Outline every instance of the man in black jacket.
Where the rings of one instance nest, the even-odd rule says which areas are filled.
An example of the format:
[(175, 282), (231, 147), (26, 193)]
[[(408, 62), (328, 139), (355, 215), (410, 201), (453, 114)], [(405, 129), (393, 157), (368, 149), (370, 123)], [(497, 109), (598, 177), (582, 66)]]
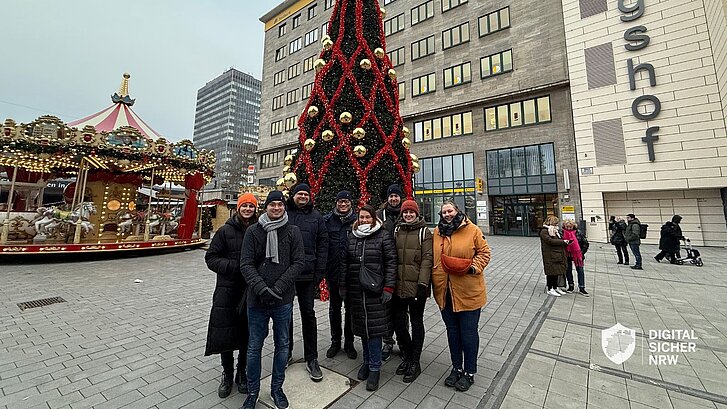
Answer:
[(288, 223), (283, 194), (278, 191), (272, 191), (268, 196), (265, 202), (266, 213), (259, 217), (259, 221), (248, 228), (245, 234), (241, 251), (240, 270), (248, 286), (247, 294), (249, 331), (249, 340), (247, 358), (248, 394), (242, 409), (254, 409), (259, 397), (261, 370), (261, 351), (268, 332), (269, 320), (273, 321), (274, 350), (271, 389), (271, 396), (277, 408), (286, 409), (290, 405), (282, 389), (285, 377), (285, 369), (288, 356), (289, 326), (292, 314), (296, 278), (303, 270), (305, 263), (303, 241), (299, 228)]
[(354, 336), (351, 326), (351, 314), (349, 306), (345, 306), (344, 322), (342, 331), (342, 310), (344, 301), (339, 292), (339, 272), (343, 258), (348, 248), (348, 235), (357, 216), (352, 207), (353, 197), (349, 191), (342, 191), (337, 194), (336, 201), (336, 207), (333, 212), (324, 216), (324, 220), (328, 233), (329, 243), (326, 270), (326, 279), (329, 285), (330, 298), (329, 311), (329, 318), (332, 344), (327, 351), (326, 356), (333, 359), (341, 349), (341, 337), (345, 337), (343, 347), (344, 351), (350, 359), (356, 359), (357, 352), (354, 346)]
[(657, 262), (659, 262), (666, 257), (674, 265), (679, 257), (680, 245), (680, 240), (684, 239), (681, 228), (679, 224), (682, 219), (681, 215), (674, 215), (671, 220), (667, 222), (661, 227), (660, 236), (659, 248), (661, 251), (654, 257)]
[[(317, 323), (314, 306), (315, 291), (325, 274), (328, 245), (328, 235), (323, 218), (319, 212), (314, 209), (310, 196), (310, 187), (304, 183), (300, 183), (294, 188), (288, 201), (288, 215), (290, 224), (298, 227), (302, 234), (305, 253), (305, 266), (302, 273), (298, 276), (295, 285), (301, 317), (304, 351), (304, 355), (306, 362), (306, 368), (312, 381), (319, 382), (324, 378), (318, 363), (317, 332)], [(291, 359), (295, 340), (291, 337), (289, 345), (289, 359)], [(290, 333), (293, 334), (293, 324), (291, 319), (290, 328)]]

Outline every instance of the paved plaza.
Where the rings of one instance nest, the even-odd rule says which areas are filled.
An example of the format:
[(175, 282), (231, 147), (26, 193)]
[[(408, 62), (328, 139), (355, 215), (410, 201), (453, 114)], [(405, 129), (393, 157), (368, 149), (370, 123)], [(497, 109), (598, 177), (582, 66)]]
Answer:
[[(435, 303), (430, 299), (425, 315), (426, 335), (421, 377), (409, 385), (393, 374), (400, 361), (396, 356), (384, 364), (379, 391), (372, 393), (354, 379), (361, 360), (349, 360), (341, 353), (334, 359), (324, 358), (329, 342), (327, 303), (317, 302), (320, 363), (325, 369), (349, 377), (349, 389), (330, 407), (341, 408), (585, 408), (727, 408), (727, 249), (703, 248), (704, 268), (655, 263), (655, 246), (643, 246), (644, 271), (636, 271), (616, 264), (611, 245), (593, 243), (586, 259), (586, 279), (591, 298), (570, 294), (557, 299), (545, 295), (538, 238), (488, 237), (494, 257), (487, 270), (488, 302), (481, 317), (479, 367), (474, 386), (464, 394), (442, 385), (450, 369), (445, 329)], [(236, 390), (224, 401), (216, 397), (220, 376), (219, 356), (203, 357), (214, 276), (205, 266), (202, 249), (165, 255), (79, 263), (0, 265), (0, 408), (238, 408), (245, 399)], [(603, 354), (601, 331), (618, 323), (636, 331), (631, 358), (617, 366)], [(691, 330), (697, 339), (695, 351), (651, 353), (649, 343), (674, 344), (666, 332), (651, 340), (649, 330)], [(17, 303), (58, 296), (67, 302), (21, 311)], [(318, 384), (304, 379), (285, 384), (290, 397), (292, 388), (314, 392)], [(650, 365), (650, 355), (677, 355), (675, 365)], [(302, 340), (299, 322), (295, 329), (295, 360), (302, 360)], [(264, 349), (263, 376), (269, 375), (272, 349), (271, 339)]]

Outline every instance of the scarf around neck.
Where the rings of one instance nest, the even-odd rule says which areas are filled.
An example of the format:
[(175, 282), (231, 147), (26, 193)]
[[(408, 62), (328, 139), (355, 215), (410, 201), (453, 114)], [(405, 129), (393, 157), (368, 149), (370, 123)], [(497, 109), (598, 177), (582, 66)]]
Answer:
[(338, 217), (342, 224), (346, 224), (348, 221), (352, 220), (354, 213), (352, 207), (347, 213), (343, 213), (339, 212), (337, 208), (334, 208), (333, 213), (334, 215)]
[(577, 237), (576, 230), (569, 230), (565, 229), (563, 232), (563, 239), (572, 241), (566, 247), (566, 252), (568, 257), (572, 258), (576, 266), (579, 267), (583, 266), (583, 256), (582, 251), (578, 242)]
[(465, 218), (465, 214), (460, 211), (456, 215), (451, 222), (447, 223), (443, 217), (441, 217), (438, 226), (438, 231), (440, 236), (451, 236), (460, 226), (464, 222)]
[(267, 233), (266, 246), (266, 258), (271, 258), (273, 263), (279, 264), (278, 249), (278, 237), (277, 230), (288, 223), (288, 216), (286, 211), (280, 219), (272, 220), (271, 221), (267, 213), (261, 215), (258, 222)]
[(369, 236), (379, 230), (383, 224), (381, 220), (377, 220), (375, 227), (370, 224), (362, 224), (354, 227), (352, 232), (355, 237), (360, 238), (365, 238)]
[(553, 226), (545, 224), (543, 226), (547, 228), (549, 236), (559, 238), (561, 238), (560, 232), (558, 230), (557, 226)]

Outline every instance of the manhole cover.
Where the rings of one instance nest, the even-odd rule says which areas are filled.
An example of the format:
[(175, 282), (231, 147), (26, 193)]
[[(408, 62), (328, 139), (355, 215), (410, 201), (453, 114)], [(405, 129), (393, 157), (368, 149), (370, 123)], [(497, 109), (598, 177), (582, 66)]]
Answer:
[(53, 297), (37, 300), (29, 301), (18, 303), (17, 306), (22, 310), (34, 308), (41, 307), (57, 303), (61, 303), (66, 302), (63, 298), (59, 297)]

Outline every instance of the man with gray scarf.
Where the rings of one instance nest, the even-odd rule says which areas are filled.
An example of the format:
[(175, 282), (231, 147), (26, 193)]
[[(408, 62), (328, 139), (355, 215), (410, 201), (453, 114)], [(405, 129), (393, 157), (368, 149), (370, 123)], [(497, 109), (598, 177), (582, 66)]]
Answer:
[(247, 355), (247, 376), (249, 393), (242, 408), (254, 409), (259, 397), (261, 370), (261, 351), (268, 332), (269, 320), (273, 321), (274, 350), (271, 389), (271, 396), (277, 408), (284, 409), (289, 407), (288, 399), (283, 392), (282, 387), (284, 382), (290, 336), (289, 329), (295, 294), (295, 280), (304, 268), (305, 261), (302, 235), (298, 227), (289, 224), (283, 194), (277, 190), (268, 195), (264, 205), (266, 210), (256, 223), (250, 226), (246, 231), (241, 252), (240, 270), (248, 286), (247, 295), (249, 334), (249, 341)]

